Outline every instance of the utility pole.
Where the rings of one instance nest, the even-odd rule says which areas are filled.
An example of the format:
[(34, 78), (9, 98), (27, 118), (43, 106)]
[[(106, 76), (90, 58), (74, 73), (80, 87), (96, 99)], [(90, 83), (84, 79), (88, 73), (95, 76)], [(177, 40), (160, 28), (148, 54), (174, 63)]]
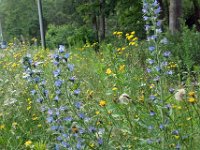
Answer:
[(0, 41), (2, 44), (3, 40), (3, 34), (2, 31), (3, 33), (1, 23), (1, 18), (0, 20)]
[(41, 40), (42, 48), (44, 48), (45, 50), (46, 46), (45, 37), (44, 33), (43, 24), (43, 20), (42, 9), (42, 5), (41, 0), (37, 0), (38, 4), (38, 14), (39, 18), (40, 30)]

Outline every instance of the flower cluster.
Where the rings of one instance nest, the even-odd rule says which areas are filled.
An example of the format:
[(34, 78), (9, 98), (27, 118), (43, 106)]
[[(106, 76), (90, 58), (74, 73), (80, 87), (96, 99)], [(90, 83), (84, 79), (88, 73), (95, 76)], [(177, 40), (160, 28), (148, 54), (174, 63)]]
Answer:
[(126, 39), (129, 41), (129, 45), (136, 46), (138, 46), (137, 42), (138, 40), (139, 39), (135, 36), (135, 32), (134, 31), (130, 33), (126, 33)]
[[(74, 69), (74, 65), (69, 63), (68, 61), (70, 54), (65, 52), (66, 51), (64, 46), (61, 45), (56, 53), (52, 55), (52, 59), (54, 66), (54, 70), (52, 73), (53, 78), (53, 82), (43, 79), (42, 71), (38, 71), (37, 69), (39, 62), (33, 62), (30, 56), (24, 57), (23, 61), (25, 72), (23, 77), (27, 79), (28, 83), (32, 83), (35, 88), (34, 90), (31, 90), (31, 94), (34, 99), (41, 104), (41, 112), (46, 115), (46, 122), (49, 127), (48, 131), (55, 139), (53, 143), (54, 144), (50, 143), (49, 147), (57, 150), (65, 148), (70, 149), (83, 149), (91, 145), (84, 139), (91, 139), (93, 142), (93, 146), (101, 146), (103, 142), (102, 136), (103, 132), (101, 134), (95, 135), (100, 131), (98, 130), (104, 131), (101, 129), (99, 129), (92, 125), (93, 122), (84, 110), (84, 104), (80, 97), (81, 91), (78, 87), (78, 83), (77, 79), (74, 75), (73, 71)], [(48, 90), (46, 85), (50, 82), (54, 84), (52, 89)], [(52, 85), (49, 86), (52, 87)]]
[(113, 31), (113, 35), (114, 35), (120, 38), (121, 36), (122, 38), (123, 32), (119, 31), (115, 31), (114, 33)]
[[(161, 11), (161, 8), (157, 0), (143, 0), (143, 8), (142, 10), (144, 14), (143, 19), (144, 19), (146, 23), (145, 28), (147, 35), (147, 40), (149, 44), (148, 48), (149, 56), (149, 57), (146, 61), (147, 65), (147, 69), (146, 70), (149, 76), (148, 81), (150, 93), (148, 100), (148, 101), (152, 106), (150, 110), (149, 111), (149, 116), (153, 119), (149, 122), (153, 122), (156, 118), (157, 119), (156, 124), (150, 124), (149, 127), (149, 131), (151, 131), (151, 134), (155, 133), (156, 129), (159, 129), (161, 135), (166, 132), (166, 127), (169, 126), (169, 121), (170, 119), (168, 114), (170, 114), (171, 106), (167, 101), (169, 96), (167, 98), (165, 90), (163, 89), (166, 89), (164, 82), (166, 78), (170, 78), (173, 74), (174, 73), (173, 69), (177, 66), (173, 63), (170, 63), (171, 53), (169, 50), (165, 50), (166, 44), (168, 44), (168, 40), (164, 37), (163, 39), (162, 32), (162, 22), (159, 18), (159, 15)], [(165, 143), (165, 135), (157, 137), (153, 137), (147, 140), (147, 143), (151, 144), (155, 143), (163, 145), (162, 146), (162, 147), (166, 146)], [(176, 96), (180, 99), (182, 98), (182, 94), (181, 97)], [(157, 111), (161, 112), (162, 113), (157, 113)], [(167, 94), (170, 95), (170, 92)]]

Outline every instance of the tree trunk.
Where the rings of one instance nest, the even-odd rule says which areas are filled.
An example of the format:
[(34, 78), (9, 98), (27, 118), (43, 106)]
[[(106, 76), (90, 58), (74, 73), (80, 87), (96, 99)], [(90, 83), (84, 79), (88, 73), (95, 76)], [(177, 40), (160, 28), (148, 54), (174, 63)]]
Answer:
[(97, 17), (94, 13), (92, 17), (92, 19), (93, 29), (95, 33), (95, 41), (96, 43), (99, 39), (98, 32), (98, 26)]
[(169, 29), (172, 35), (173, 35), (177, 32), (180, 31), (180, 18), (182, 14), (182, 0), (170, 0), (169, 15)]
[(200, 21), (199, 23), (200, 15), (200, 5), (199, 7), (200, 3), (199, 5), (198, 0), (193, 0), (194, 10), (195, 23), (196, 27), (197, 30), (200, 31)]
[(105, 0), (99, 0), (99, 14), (100, 12), (99, 21), (99, 42), (103, 41), (105, 38)]

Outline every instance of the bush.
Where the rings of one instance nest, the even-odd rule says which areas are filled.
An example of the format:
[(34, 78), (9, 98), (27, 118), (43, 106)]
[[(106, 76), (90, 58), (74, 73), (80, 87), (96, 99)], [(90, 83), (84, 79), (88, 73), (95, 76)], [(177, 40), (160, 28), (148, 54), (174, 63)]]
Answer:
[(70, 46), (75, 45), (77, 43), (83, 42), (85, 43), (87, 41), (92, 41), (94, 35), (91, 29), (90, 29), (85, 26), (83, 26), (79, 28), (77, 28), (72, 25), (61, 25), (63, 26), (50, 25), (46, 34), (46, 38), (47, 46), (50, 48), (54, 48), (61, 44), (67, 46), (67, 47)]

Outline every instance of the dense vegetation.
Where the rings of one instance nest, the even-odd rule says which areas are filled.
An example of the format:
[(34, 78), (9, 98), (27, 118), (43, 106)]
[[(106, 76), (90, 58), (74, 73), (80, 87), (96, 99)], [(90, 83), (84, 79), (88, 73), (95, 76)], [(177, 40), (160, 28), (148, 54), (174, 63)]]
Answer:
[[(152, 0), (137, 1), (127, 0), (86, 1), (78, 0), (42, 0), (46, 34), (47, 50), (39, 47), (39, 28), (36, 1), (19, 0), (16, 4), (14, 0), (0, 0), (0, 18), (2, 23), (4, 39), (8, 40), (8, 47), (0, 51), (0, 149), (4, 150), (17, 149), (33, 149), (37, 150), (56, 149), (85, 149), (120, 150), (124, 149), (131, 150), (169, 149), (198, 150), (200, 137), (199, 81), (200, 69), (199, 65), (200, 35), (198, 31), (198, 23), (193, 19), (195, 26), (191, 27), (191, 22), (187, 22), (191, 15), (197, 11), (193, 4), (197, 0), (191, 1), (185, 0), (182, 7), (183, 13), (180, 24), (175, 33), (168, 29), (168, 1), (160, 0), (159, 2)], [(104, 36), (101, 22), (105, 19), (106, 23)]]

